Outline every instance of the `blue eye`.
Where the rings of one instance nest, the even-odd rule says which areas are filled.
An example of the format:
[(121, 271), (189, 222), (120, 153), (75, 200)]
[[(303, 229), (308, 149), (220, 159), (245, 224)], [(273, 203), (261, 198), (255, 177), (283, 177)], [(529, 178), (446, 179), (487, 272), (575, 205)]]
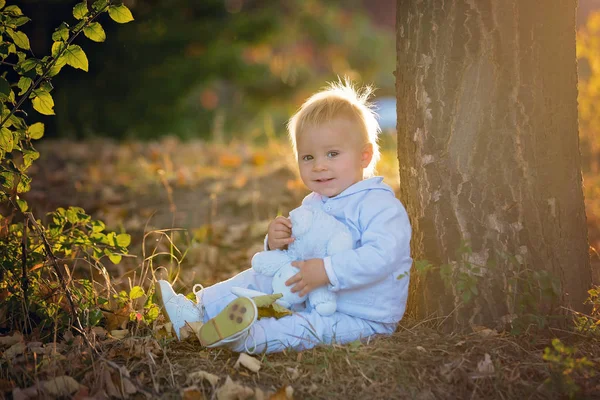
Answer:
[(338, 154), (339, 156), (339, 152), (335, 151), (331, 151), (327, 153), (327, 157), (329, 158), (333, 158), (337, 156)]
[(302, 157), (302, 160), (305, 161), (309, 161), (313, 159), (314, 158), (310, 155), (306, 155)]

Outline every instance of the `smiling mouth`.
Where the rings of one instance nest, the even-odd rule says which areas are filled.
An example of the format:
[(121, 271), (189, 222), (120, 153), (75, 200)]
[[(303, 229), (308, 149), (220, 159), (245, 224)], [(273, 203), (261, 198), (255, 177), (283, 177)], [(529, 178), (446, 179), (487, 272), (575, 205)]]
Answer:
[(325, 179), (316, 179), (315, 181), (319, 183), (325, 183), (333, 180), (335, 178), (327, 178)]

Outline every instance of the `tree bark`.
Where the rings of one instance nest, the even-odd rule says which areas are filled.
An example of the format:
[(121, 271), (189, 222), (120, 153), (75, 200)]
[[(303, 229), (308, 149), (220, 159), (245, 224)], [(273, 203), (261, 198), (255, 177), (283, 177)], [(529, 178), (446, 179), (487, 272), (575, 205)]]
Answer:
[(509, 0), (397, 0), (397, 72), (398, 155), (400, 166), (401, 199), (407, 208), (414, 231), (411, 245), (414, 261), (427, 260), (434, 266), (428, 273), (412, 273), (409, 313), (421, 318), (435, 315), (450, 322), (454, 328), (471, 324), (494, 324), (506, 316), (523, 315), (549, 316), (564, 313), (564, 307), (581, 310), (591, 283), (591, 274), (581, 176), (577, 113), (577, 78), (575, 45), (576, 0), (544, 2), (543, 7), (532, 1)]

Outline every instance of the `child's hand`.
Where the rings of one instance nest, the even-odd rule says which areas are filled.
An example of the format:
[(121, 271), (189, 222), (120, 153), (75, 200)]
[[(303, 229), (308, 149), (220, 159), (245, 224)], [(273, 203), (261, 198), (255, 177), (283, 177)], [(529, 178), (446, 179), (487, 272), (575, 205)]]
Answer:
[(323, 259), (311, 259), (303, 261), (295, 261), (290, 264), (300, 269), (300, 271), (285, 282), (286, 287), (295, 284), (291, 291), (292, 293), (300, 292), (299, 295), (303, 296), (315, 289), (330, 283), (329, 279), (325, 270)]
[(270, 250), (283, 249), (294, 241), (294, 237), (291, 237), (292, 231), (292, 224), (290, 219), (282, 216), (278, 216), (269, 224), (268, 231), (268, 247)]

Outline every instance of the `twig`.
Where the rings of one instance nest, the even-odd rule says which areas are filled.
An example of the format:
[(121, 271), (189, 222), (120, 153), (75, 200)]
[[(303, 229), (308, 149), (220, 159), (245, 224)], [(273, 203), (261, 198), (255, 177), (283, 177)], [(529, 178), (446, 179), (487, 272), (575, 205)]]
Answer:
[(27, 265), (27, 233), (28, 221), (26, 220), (23, 226), (23, 236), (21, 245), (22, 251), (22, 274), (21, 285), (23, 292), (24, 300), (27, 305), (28, 303), (28, 288)]
[(90, 349), (97, 353), (96, 349), (90, 342), (85, 333), (83, 326), (75, 309), (71, 294), (58, 263), (57, 258), (52, 251), (51, 247), (43, 231), (36, 221), (31, 212), (23, 213), (33, 225), (43, 242), (46, 254), (52, 263), (68, 300), (73, 319), (77, 322), (76, 328), (80, 331), (83, 337)]

